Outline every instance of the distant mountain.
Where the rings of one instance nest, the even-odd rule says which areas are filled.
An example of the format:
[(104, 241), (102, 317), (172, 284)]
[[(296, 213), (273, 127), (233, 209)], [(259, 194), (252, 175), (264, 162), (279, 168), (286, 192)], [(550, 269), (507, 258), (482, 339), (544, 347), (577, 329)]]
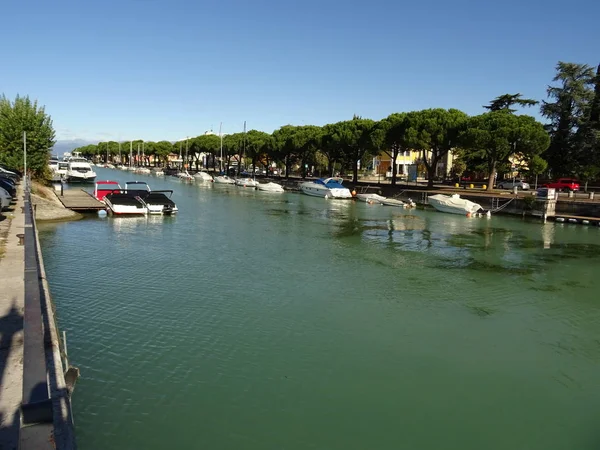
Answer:
[(92, 141), (80, 139), (73, 139), (69, 140), (57, 140), (53, 148), (52, 154), (60, 157), (66, 152), (70, 152), (74, 149), (83, 146), (91, 144), (96, 144), (98, 141)]

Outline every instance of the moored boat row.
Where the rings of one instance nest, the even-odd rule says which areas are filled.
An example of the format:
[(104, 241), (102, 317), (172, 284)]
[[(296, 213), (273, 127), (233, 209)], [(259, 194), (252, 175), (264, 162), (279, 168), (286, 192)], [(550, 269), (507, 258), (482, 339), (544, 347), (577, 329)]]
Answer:
[(152, 191), (146, 182), (140, 181), (131, 181), (126, 183), (124, 189), (115, 181), (107, 180), (96, 182), (94, 193), (94, 197), (101, 202), (105, 203), (109, 212), (116, 215), (172, 215), (178, 212), (177, 206), (170, 197), (174, 191), (168, 190)]

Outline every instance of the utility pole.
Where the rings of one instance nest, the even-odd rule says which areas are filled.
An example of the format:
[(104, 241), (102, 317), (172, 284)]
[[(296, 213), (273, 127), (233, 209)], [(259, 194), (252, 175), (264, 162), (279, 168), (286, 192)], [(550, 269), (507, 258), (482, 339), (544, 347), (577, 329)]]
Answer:
[(27, 191), (28, 186), (27, 179), (27, 148), (26, 135), (26, 131), (24, 131), (23, 134), (24, 155), (24, 166), (25, 184), (25, 188)]

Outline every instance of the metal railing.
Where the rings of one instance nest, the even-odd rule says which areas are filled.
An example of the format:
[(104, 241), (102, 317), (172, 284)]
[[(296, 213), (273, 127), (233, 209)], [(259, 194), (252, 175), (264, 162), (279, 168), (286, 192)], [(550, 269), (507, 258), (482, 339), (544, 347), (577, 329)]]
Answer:
[[(48, 346), (49, 320), (45, 312), (49, 306), (42, 283), (42, 268), (35, 219), (35, 208), (31, 203), (30, 181), (24, 178), (24, 205), (23, 209), (24, 219), (24, 304), (23, 327), (23, 377), (19, 450), (74, 448), (74, 439), (70, 445), (59, 445), (57, 427), (64, 431), (65, 427), (62, 413), (55, 412), (61, 396), (69, 394), (61, 394), (55, 397), (51, 394), (56, 387), (55, 371), (64, 369), (55, 367), (49, 354), (53, 349)], [(67, 425), (71, 430), (72, 423)]]

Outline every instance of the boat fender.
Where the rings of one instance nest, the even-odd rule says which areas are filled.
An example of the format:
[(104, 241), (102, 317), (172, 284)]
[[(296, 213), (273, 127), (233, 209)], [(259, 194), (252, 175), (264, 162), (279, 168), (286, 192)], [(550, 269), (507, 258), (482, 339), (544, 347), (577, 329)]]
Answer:
[(467, 212), (466, 217), (469, 217), (467, 218), (471, 217), (471, 213), (469, 212)]
[(357, 194), (355, 190), (354, 189), (351, 193), (352, 196), (355, 197), (356, 197), (356, 193)]

